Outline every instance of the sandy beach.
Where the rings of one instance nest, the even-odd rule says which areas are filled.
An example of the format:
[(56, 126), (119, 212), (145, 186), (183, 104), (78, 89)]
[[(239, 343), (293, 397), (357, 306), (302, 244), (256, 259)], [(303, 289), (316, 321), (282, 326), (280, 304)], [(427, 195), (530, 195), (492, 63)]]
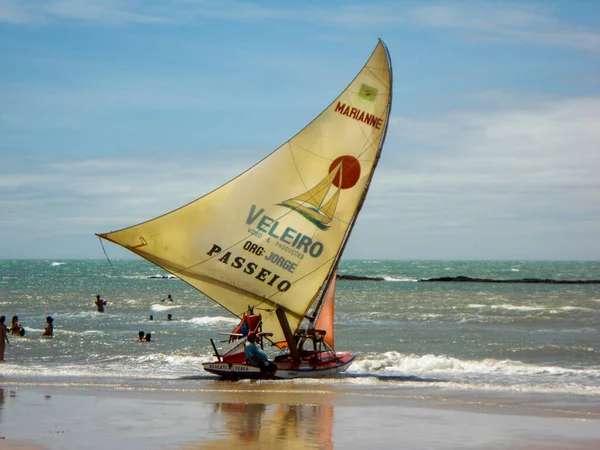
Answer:
[(166, 383), (142, 386), (121, 381), (111, 384), (94, 382), (29, 383), (0, 381), (0, 448), (13, 449), (213, 449), (239, 448), (254, 449), (355, 449), (384, 447), (415, 449), (600, 449), (600, 401), (594, 397), (578, 397), (549, 394), (489, 393), (465, 392), (397, 383), (351, 386), (330, 383), (266, 382), (234, 383), (200, 379), (196, 380), (171, 380)]

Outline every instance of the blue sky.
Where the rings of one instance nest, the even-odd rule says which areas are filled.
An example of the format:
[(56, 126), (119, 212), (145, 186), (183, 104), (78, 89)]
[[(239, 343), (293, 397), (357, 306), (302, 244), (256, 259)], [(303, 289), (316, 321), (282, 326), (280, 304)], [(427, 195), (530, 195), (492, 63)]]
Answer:
[[(319, 114), (356, 75), (381, 37), (390, 49), (394, 73), (394, 100), (387, 140), (368, 198), (346, 251), (345, 258), (392, 259), (600, 259), (600, 1), (555, 2), (266, 1), (0, 0), (0, 258), (104, 258), (96, 233), (113, 230), (160, 215), (213, 190), (271, 152)], [(110, 258), (136, 257), (111, 244), (105, 244)]]

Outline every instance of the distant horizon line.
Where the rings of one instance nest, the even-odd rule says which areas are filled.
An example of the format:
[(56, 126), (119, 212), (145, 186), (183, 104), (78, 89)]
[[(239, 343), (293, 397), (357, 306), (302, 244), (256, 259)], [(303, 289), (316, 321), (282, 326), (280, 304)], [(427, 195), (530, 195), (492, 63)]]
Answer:
[[(463, 259), (433, 258), (342, 258), (341, 261), (430, 261), (476, 261), (499, 262), (600, 262), (600, 259), (541, 259), (533, 258), (529, 259), (519, 258), (485, 258)], [(82, 257), (60, 258), (49, 258), (45, 257), (31, 258), (26, 257), (20, 258), (8, 258), (0, 257), (0, 261), (49, 261), (53, 262), (72, 261), (107, 261), (107, 258), (86, 258)], [(110, 261), (143, 261), (153, 265), (153, 263), (143, 258), (111, 258)]]

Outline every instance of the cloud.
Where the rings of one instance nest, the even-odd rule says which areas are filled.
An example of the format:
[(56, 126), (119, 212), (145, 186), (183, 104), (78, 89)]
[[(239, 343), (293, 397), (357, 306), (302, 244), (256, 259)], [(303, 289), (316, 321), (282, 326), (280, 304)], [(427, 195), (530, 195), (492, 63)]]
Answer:
[(420, 185), (434, 187), (446, 197), (453, 192), (459, 195), (467, 193), (469, 188), (476, 188), (474, 195), (501, 193), (520, 196), (520, 204), (526, 195), (554, 195), (557, 189), (562, 190), (564, 198), (553, 198), (561, 209), (588, 203), (593, 209), (594, 200), (600, 191), (600, 152), (596, 151), (600, 133), (597, 123), (600, 119), (600, 98), (567, 98), (526, 105), (521, 108), (496, 111), (456, 111), (434, 120), (420, 120), (403, 117), (393, 117), (390, 127), (398, 145), (411, 146), (412, 168), (431, 171), (430, 176), (414, 177), (414, 183), (420, 180)]
[[(371, 251), (387, 252), (385, 240), (381, 240), (377, 249), (376, 239), (360, 235), (378, 228), (382, 236), (395, 236), (400, 242), (388, 248), (404, 248), (414, 255), (440, 257), (446, 252), (448, 258), (472, 258), (482, 254), (498, 258), (531, 258), (532, 253), (541, 258), (597, 258), (600, 253), (600, 178), (600, 152), (596, 149), (600, 136), (600, 97), (535, 100), (530, 104), (524, 97), (520, 108), (456, 111), (428, 120), (398, 116), (392, 118), (382, 160), (361, 217), (356, 240), (365, 239), (372, 243)], [(472, 249), (475, 242), (479, 250)]]
[(15, 0), (0, 0), (0, 22), (15, 24), (38, 24), (56, 21), (70, 21), (94, 23), (110, 23), (114, 24), (135, 23), (168, 23), (168, 19), (157, 15), (140, 13), (132, 11), (134, 4), (123, 0), (104, 0), (100, 2), (92, 0), (60, 0), (56, 1), (34, 0), (23, 1)]
[(502, 32), (509, 29), (545, 26), (551, 21), (541, 8), (536, 8), (532, 5), (512, 3), (472, 2), (458, 2), (450, 3), (432, 2), (426, 4), (422, 4), (411, 9), (410, 14), (410, 21), (416, 24), (432, 28), (457, 28), (475, 30), (486, 32)]
[(215, 162), (179, 159), (175, 162), (165, 159), (158, 164), (155, 160), (128, 158), (108, 159), (64, 160), (19, 165), (3, 165), (0, 169), (0, 208), (3, 212), (0, 218), (0, 253), (5, 257), (35, 258), (66, 254), (76, 257), (100, 257), (93, 233), (110, 231), (141, 222), (165, 213), (194, 200), (226, 182), (249, 167), (253, 161), (229, 158)]
[(4, 166), (0, 171), (0, 208), (3, 212), (0, 222), (0, 229), (27, 227), (37, 230), (36, 234), (45, 233), (80, 233), (83, 228), (88, 233), (140, 222), (172, 210), (205, 194), (247, 169), (254, 162), (239, 158), (234, 161), (228, 159), (211, 162), (180, 158), (175, 162), (166, 158), (159, 163), (155, 160), (128, 158), (116, 159), (64, 160), (56, 162), (41, 162), (19, 166)]
[(153, 74), (139, 74), (114, 71), (106, 73), (94, 73), (90, 70), (88, 74), (81, 74), (79, 79), (70, 79), (53, 83), (44, 81), (16, 82), (9, 82), (0, 87), (0, 95), (6, 103), (1, 119), (6, 124), (19, 128), (40, 128), (44, 129), (69, 128), (78, 128), (82, 123), (88, 125), (86, 118), (97, 114), (128, 109), (181, 110), (197, 108), (211, 104), (203, 89), (203, 81), (201, 77), (185, 76), (165, 76)]
[[(600, 206), (597, 201), (600, 196), (600, 153), (596, 150), (600, 135), (600, 98), (535, 98), (531, 101), (522, 97), (520, 107), (499, 100), (497, 108), (457, 110), (428, 120), (402, 116), (392, 116), (388, 137), (381, 162), (348, 249), (347, 256), (461, 258), (503, 258), (592, 259), (600, 254)], [(177, 160), (151, 161), (140, 159), (83, 159), (3, 168), (0, 174), (0, 233), (18, 242), (17, 233), (36, 239), (52, 235), (57, 243), (81, 235), (91, 248), (81, 252), (94, 256), (96, 249), (92, 232), (119, 228), (151, 218), (189, 202), (226, 182), (256, 162), (248, 157), (240, 161), (221, 154), (217, 161)]]
[[(256, 21), (255, 25), (304, 23), (303, 33), (344, 37), (338, 64), (350, 64), (346, 54), (356, 54), (352, 39), (379, 23), (400, 53), (415, 43), (420, 53), (408, 62), (399, 57), (400, 75), (394, 91), (402, 114), (393, 116), (380, 166), (348, 248), (350, 256), (397, 257), (572, 257), (598, 258), (600, 251), (600, 167), (599, 140), (600, 100), (594, 80), (593, 58), (546, 51), (509, 52), (488, 42), (597, 51), (599, 32), (570, 24), (572, 15), (559, 16), (558, 4), (477, 2), (304, 3), (243, 3), (226, 1), (185, 2), (93, 1), (32, 1), (0, 0), (0, 23), (35, 24), (38, 28), (78, 24), (78, 28), (133, 24), (160, 25), (195, 24), (208, 19), (219, 28), (223, 21)], [(248, 47), (189, 39), (186, 33), (169, 37), (143, 29), (141, 35), (127, 29), (123, 35), (152, 50), (151, 56), (135, 50), (118, 57), (87, 51), (83, 60), (63, 42), (44, 41), (26, 32), (3, 57), (7, 68), (0, 91), (4, 106), (0, 114), (2, 164), (0, 168), (0, 253), (5, 257), (58, 256), (75, 235), (93, 239), (93, 232), (128, 225), (159, 215), (219, 186), (256, 162), (250, 155), (252, 147), (272, 149), (297, 130), (297, 117), (309, 120), (337, 76), (326, 68), (331, 52), (314, 51), (314, 40), (297, 47), (299, 54), (275, 57), (263, 44), (248, 40)], [(425, 35), (433, 37), (426, 45), (450, 39), (469, 40), (469, 46), (451, 44), (421, 63), (420, 39)], [(245, 159), (221, 153), (222, 146), (240, 143), (249, 149)], [(461, 65), (483, 54), (493, 63)], [(23, 239), (39, 240), (39, 245), (19, 248)], [(82, 256), (98, 256), (80, 241)], [(312, 77), (316, 66), (325, 73), (317, 84)], [(290, 92), (290, 102), (274, 92)], [(422, 70), (437, 64), (446, 71)], [(180, 160), (181, 152), (197, 157)], [(483, 44), (473, 53), (472, 41)], [(49, 248), (46, 236), (55, 236)], [(575, 97), (573, 92), (593, 95)]]
[(454, 4), (440, 3), (417, 7), (411, 10), (409, 21), (419, 26), (437, 29), (450, 29), (473, 33), (482, 38), (500, 40), (506, 42), (565, 47), (597, 52), (600, 48), (600, 34), (595, 30), (569, 26), (556, 19), (549, 8), (530, 4), (508, 3), (483, 3), (465, 2)]
[(295, 3), (292, 8), (285, 3), (260, 4), (236, 1), (198, 1), (176, 0), (169, 2), (136, 2), (128, 0), (66, 0), (44, 1), (0, 0), (0, 22), (15, 24), (38, 24), (68, 21), (109, 25), (138, 24), (154, 24), (173, 25), (195, 23), (207, 20), (267, 22), (265, 21), (312, 23), (349, 30), (382, 30), (400, 27), (455, 31), (470, 39), (570, 48), (594, 52), (598, 52), (600, 48), (600, 34), (597, 30), (571, 26), (557, 18), (558, 14), (550, 5), (513, 2), (476, 2), (472, 1), (456, 2), (379, 2), (318, 5)]
[(183, 0), (138, 2), (130, 0), (53, 0), (0, 0), (0, 22), (15, 24), (47, 24), (55, 22), (67, 21), (111, 25), (132, 24), (179, 24), (212, 19), (231, 21), (248, 20), (270, 20), (291, 17), (290, 10), (264, 7), (258, 4), (243, 2), (217, 1), (187, 1)]

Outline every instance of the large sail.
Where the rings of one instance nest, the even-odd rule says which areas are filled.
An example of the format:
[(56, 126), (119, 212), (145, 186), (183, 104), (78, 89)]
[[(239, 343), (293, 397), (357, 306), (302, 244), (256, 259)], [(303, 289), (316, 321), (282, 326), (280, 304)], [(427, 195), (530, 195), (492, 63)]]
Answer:
[(180, 278), (240, 318), (251, 307), (263, 316), (263, 330), (273, 332), (275, 341), (284, 342), (285, 336), (275, 310), (283, 311), (292, 330), (296, 329), (326, 284), (338, 262), (368, 188), (381, 151), (391, 108), (391, 67), (386, 46), (380, 40), (367, 63), (344, 91), (314, 120), (291, 139), (241, 175), (197, 200), (159, 217), (130, 227), (97, 236), (123, 246)]

